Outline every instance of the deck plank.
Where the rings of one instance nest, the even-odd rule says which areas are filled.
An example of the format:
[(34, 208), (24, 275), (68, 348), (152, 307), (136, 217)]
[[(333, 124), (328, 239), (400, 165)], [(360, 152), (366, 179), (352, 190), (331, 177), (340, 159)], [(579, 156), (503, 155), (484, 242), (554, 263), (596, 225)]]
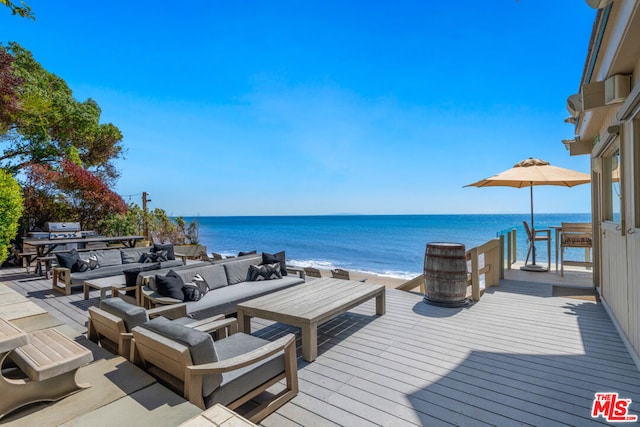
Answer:
[[(264, 426), (403, 425), (606, 425), (604, 420), (589, 417), (595, 392), (618, 391), (622, 398), (632, 399), (631, 413), (640, 414), (640, 373), (603, 306), (596, 302), (552, 296), (553, 278), (545, 275), (546, 284), (523, 280), (502, 280), (499, 287), (489, 289), (478, 303), (466, 308), (448, 309), (424, 304), (421, 294), (387, 289), (386, 315), (375, 316), (375, 300), (370, 300), (321, 325), (318, 331), (318, 357), (312, 364), (301, 360), (300, 329), (258, 318), (252, 320), (252, 334), (272, 340), (291, 332), (297, 333), (300, 392), (296, 397), (262, 422)], [(5, 273), (1, 269), (0, 277), (8, 286), (76, 329), (86, 333), (87, 307), (98, 304), (98, 298), (82, 299), (82, 290), (76, 287), (70, 297), (52, 293), (49, 281), (30, 275), (9, 274), (10, 280), (1, 278)]]

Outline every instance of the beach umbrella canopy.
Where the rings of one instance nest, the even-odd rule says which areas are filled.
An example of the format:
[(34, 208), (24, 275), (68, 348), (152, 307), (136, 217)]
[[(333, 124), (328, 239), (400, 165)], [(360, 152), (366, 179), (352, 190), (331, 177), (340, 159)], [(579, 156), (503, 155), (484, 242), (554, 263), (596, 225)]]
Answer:
[(493, 186), (506, 186), (519, 188), (540, 185), (553, 185), (571, 187), (590, 182), (590, 177), (588, 174), (563, 168), (550, 165), (550, 163), (539, 159), (529, 158), (518, 163), (512, 168), (493, 176), (484, 179), (466, 186), (484, 187)]
[[(542, 185), (551, 185), (571, 187), (591, 182), (589, 174), (550, 165), (550, 163), (539, 159), (529, 158), (518, 163), (512, 168), (498, 174), (467, 185), (465, 187), (473, 186), (478, 187), (504, 186), (517, 188), (530, 187), (531, 221), (531, 226), (532, 232), (535, 236), (533, 197), (533, 186)], [(535, 246), (533, 246), (533, 265), (535, 265)]]

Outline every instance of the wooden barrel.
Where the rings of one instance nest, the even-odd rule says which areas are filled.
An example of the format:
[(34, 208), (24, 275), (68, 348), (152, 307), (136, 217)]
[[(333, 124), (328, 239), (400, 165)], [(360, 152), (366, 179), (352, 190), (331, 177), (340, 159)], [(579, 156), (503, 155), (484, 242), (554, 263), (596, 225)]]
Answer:
[(426, 294), (424, 299), (430, 303), (449, 306), (460, 306), (466, 304), (467, 273), (467, 266), (465, 254), (465, 245), (456, 243), (446, 243), (439, 242), (435, 243), (428, 243), (425, 250), (424, 273)]

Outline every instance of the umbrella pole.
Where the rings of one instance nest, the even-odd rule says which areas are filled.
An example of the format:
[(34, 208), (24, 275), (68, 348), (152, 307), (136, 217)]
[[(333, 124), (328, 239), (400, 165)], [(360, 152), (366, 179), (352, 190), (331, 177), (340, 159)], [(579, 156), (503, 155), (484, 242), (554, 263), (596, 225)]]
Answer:
[(536, 259), (535, 236), (534, 214), (533, 195), (533, 184), (531, 181), (530, 190), (530, 195), (531, 217), (531, 225), (532, 237), (533, 237), (531, 241), (532, 249), (532, 265), (536, 266)]
[(532, 237), (530, 241), (530, 246), (532, 253), (532, 264), (525, 265), (521, 267), (521, 270), (536, 272), (544, 272), (548, 271), (548, 268), (542, 266), (536, 265), (536, 259), (535, 236), (534, 211), (533, 198), (533, 182), (530, 182), (530, 194), (531, 216), (531, 229)]

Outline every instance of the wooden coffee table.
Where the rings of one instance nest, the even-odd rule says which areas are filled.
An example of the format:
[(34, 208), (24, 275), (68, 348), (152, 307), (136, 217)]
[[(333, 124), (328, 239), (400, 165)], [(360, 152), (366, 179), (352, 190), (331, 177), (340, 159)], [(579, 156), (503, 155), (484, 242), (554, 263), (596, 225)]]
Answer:
[(121, 275), (100, 278), (87, 280), (83, 282), (84, 298), (85, 300), (89, 299), (89, 294), (90, 288), (96, 289), (100, 291), (100, 300), (105, 299), (107, 291), (111, 294), (113, 288), (121, 288), (125, 286), (125, 279), (123, 274), (119, 274)]
[(317, 356), (317, 329), (318, 325), (331, 319), (372, 298), (376, 297), (376, 315), (385, 315), (385, 285), (366, 284), (361, 282), (327, 278), (312, 281), (242, 303), (237, 305), (237, 312), (239, 327), (244, 333), (251, 333), (251, 317), (257, 317), (282, 323), (301, 328), (303, 359), (312, 362)]

